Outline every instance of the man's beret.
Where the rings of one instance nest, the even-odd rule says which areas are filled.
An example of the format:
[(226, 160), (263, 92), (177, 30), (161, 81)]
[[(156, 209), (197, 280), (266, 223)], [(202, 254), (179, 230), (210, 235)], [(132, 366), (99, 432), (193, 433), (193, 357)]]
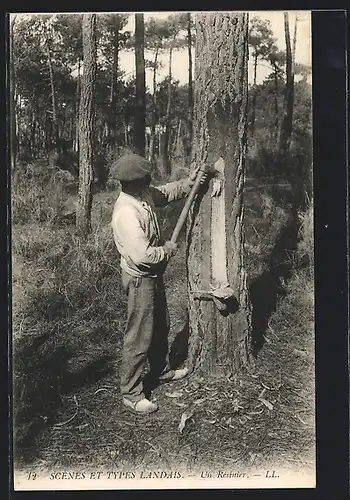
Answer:
[(112, 166), (112, 175), (121, 182), (126, 181), (133, 181), (144, 177), (151, 172), (151, 164), (146, 159), (139, 155), (135, 154), (125, 154), (116, 161)]

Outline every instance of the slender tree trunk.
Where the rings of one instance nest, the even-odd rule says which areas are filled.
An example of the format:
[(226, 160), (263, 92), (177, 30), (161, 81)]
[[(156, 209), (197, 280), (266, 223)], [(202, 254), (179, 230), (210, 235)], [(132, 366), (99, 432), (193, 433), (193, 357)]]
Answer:
[(128, 134), (127, 124), (125, 120), (124, 121), (124, 146), (127, 147), (128, 147), (129, 143)]
[(94, 151), (95, 99), (96, 61), (96, 14), (84, 14), (82, 26), (83, 30), (83, 47), (84, 69), (82, 80), (80, 104), (79, 153), (79, 193), (76, 217), (76, 222), (78, 230), (82, 237), (86, 237), (91, 230), (92, 187), (93, 177)]
[[(211, 189), (197, 196), (189, 217), (187, 240), (187, 260), (189, 303), (189, 320), (190, 330), (188, 363), (191, 370), (197, 368), (206, 373), (215, 374), (220, 373), (233, 374), (250, 362), (251, 314), (244, 263), (243, 210), (243, 189), (245, 177), (245, 163), (247, 139), (248, 49), (248, 15), (244, 13), (227, 14), (221, 13), (201, 13), (196, 19), (196, 71), (194, 137), (195, 165), (212, 164), (221, 157), (223, 161), (223, 190), (220, 196), (211, 198)], [(210, 290), (212, 284), (213, 288), (231, 287), (234, 293), (226, 313), (219, 312), (212, 300), (195, 299), (196, 292)]]
[(112, 140), (112, 146), (114, 147), (116, 143), (116, 134), (117, 130), (116, 123), (116, 111), (117, 95), (118, 73), (119, 49), (119, 28), (120, 30), (119, 21), (115, 18), (115, 30), (113, 40), (113, 59), (111, 81), (110, 106), (109, 132), (111, 136)]
[(165, 175), (168, 176), (171, 174), (171, 161), (169, 151), (170, 134), (171, 126), (170, 122), (171, 100), (171, 94), (172, 86), (171, 88), (172, 78), (172, 62), (173, 46), (171, 45), (169, 53), (169, 62), (168, 83), (167, 102), (167, 106), (165, 120), (165, 130), (163, 148), (163, 166)]
[(182, 121), (180, 117), (178, 120), (177, 132), (174, 141), (173, 150), (175, 157), (180, 157), (181, 155), (181, 139), (180, 141), (181, 135)]
[(279, 91), (278, 78), (278, 74), (276, 66), (274, 66), (274, 83), (275, 87), (274, 100), (275, 115), (274, 128), (273, 136), (275, 141), (277, 141), (278, 137), (279, 125), (279, 114), (278, 97)]
[(154, 162), (155, 154), (155, 147), (156, 113), (156, 104), (157, 106), (156, 87), (157, 83), (156, 80), (157, 68), (158, 60), (159, 48), (157, 48), (155, 54), (153, 72), (153, 83), (152, 106), (152, 116), (151, 133), (150, 140), (149, 157), (149, 161)]
[(81, 76), (81, 61), (79, 57), (78, 66), (77, 80), (76, 89), (76, 97), (75, 101), (76, 117), (75, 121), (76, 125), (75, 130), (75, 146), (74, 150), (79, 153), (79, 114), (80, 98)]
[(144, 14), (135, 14), (135, 54), (136, 76), (136, 103), (135, 124), (134, 147), (136, 152), (142, 156), (145, 156), (145, 118), (146, 104), (145, 100), (146, 96), (145, 83), (145, 71), (144, 48)]
[(191, 23), (192, 25), (191, 17), (191, 13), (187, 13), (187, 18), (188, 22), (187, 27), (187, 37), (188, 59), (188, 137), (186, 145), (186, 152), (185, 150), (186, 157), (186, 162), (188, 166), (190, 165), (192, 149), (193, 133), (193, 75), (192, 49), (192, 40)]
[(294, 88), (293, 65), (289, 26), (289, 19), (288, 14), (286, 11), (284, 15), (285, 39), (286, 43), (286, 81), (284, 97), (284, 108), (279, 141), (279, 154), (280, 160), (285, 159), (287, 154), (288, 154), (292, 132), (293, 116)]
[(57, 115), (57, 108), (55, 91), (54, 76), (52, 62), (51, 58), (50, 43), (47, 39), (47, 54), (49, 70), (50, 78), (51, 93), (52, 107), (52, 128), (53, 140), (56, 151), (58, 153), (60, 152), (59, 135)]
[(294, 31), (293, 39), (292, 56), (292, 73), (294, 79), (295, 71), (295, 56), (296, 52), (297, 34), (297, 25), (298, 19), (296, 14), (295, 20)]
[(256, 108), (257, 90), (256, 86), (257, 74), (257, 69), (258, 55), (256, 51), (255, 50), (254, 57), (254, 64), (253, 83), (253, 87), (252, 104), (251, 125), (251, 133), (252, 137), (254, 137), (255, 131), (255, 120)]
[(10, 148), (11, 168), (13, 172), (16, 168), (17, 148), (16, 125), (16, 102), (15, 79), (14, 54), (13, 46), (14, 40), (13, 30), (16, 17), (14, 18), (10, 26), (10, 57), (9, 86), (10, 94), (9, 98), (10, 116)]

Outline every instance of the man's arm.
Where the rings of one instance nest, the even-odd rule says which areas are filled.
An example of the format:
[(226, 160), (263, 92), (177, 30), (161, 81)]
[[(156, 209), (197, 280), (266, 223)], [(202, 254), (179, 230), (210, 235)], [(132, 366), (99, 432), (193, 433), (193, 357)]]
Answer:
[(170, 182), (160, 186), (155, 187), (150, 185), (150, 191), (156, 207), (160, 207), (165, 206), (169, 203), (183, 198), (189, 194), (194, 182), (191, 178), (187, 178), (176, 181)]

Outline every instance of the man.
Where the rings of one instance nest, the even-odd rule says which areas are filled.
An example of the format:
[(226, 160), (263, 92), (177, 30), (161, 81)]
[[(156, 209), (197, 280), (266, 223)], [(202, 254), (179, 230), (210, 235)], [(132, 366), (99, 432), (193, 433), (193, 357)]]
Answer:
[[(122, 356), (120, 385), (124, 405), (136, 413), (147, 414), (155, 411), (159, 408), (146, 397), (141, 376), (148, 358), (150, 369), (150, 381), (169, 382), (182, 379), (188, 374), (187, 368), (171, 370), (169, 364), (168, 344), (169, 318), (163, 280), (163, 274), (170, 258), (176, 254), (178, 246), (170, 241), (163, 242), (161, 232), (154, 208), (167, 205), (171, 201), (180, 199), (188, 195), (195, 181), (198, 168), (187, 178), (157, 187), (150, 186), (151, 178), (151, 164), (144, 158), (135, 154), (127, 154), (120, 158), (112, 167), (113, 174), (120, 182), (122, 190), (114, 206), (111, 224), (116, 245), (121, 256), (122, 282), (128, 297), (128, 309)], [(208, 179), (206, 173), (202, 178), (202, 184)]]

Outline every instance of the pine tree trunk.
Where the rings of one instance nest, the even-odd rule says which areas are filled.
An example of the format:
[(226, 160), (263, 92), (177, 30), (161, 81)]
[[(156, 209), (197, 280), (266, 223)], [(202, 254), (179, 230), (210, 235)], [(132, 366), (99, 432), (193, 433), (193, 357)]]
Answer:
[(57, 110), (55, 90), (54, 77), (52, 62), (51, 58), (50, 45), (49, 40), (47, 40), (47, 54), (49, 70), (50, 78), (51, 93), (52, 107), (52, 133), (54, 145), (57, 153), (60, 153), (59, 135), (57, 115)]
[(79, 193), (76, 220), (77, 228), (82, 237), (86, 237), (91, 229), (92, 188), (93, 176), (94, 150), (95, 99), (96, 61), (96, 14), (83, 14), (83, 52), (84, 68), (81, 85), (79, 140)]
[(157, 103), (156, 92), (156, 83), (157, 85), (156, 78), (157, 71), (158, 57), (159, 50), (157, 47), (155, 54), (153, 72), (153, 84), (152, 107), (152, 116), (151, 133), (150, 140), (149, 157), (149, 161), (154, 162), (155, 154), (155, 146), (156, 124), (156, 107)]
[(135, 122), (134, 149), (139, 155), (144, 156), (145, 154), (145, 111), (146, 105), (145, 98), (146, 94), (145, 79), (144, 41), (144, 14), (135, 14), (135, 54), (136, 76), (136, 99)]
[(186, 162), (189, 167), (191, 160), (192, 147), (193, 135), (193, 73), (192, 50), (192, 44), (191, 21), (191, 13), (188, 13), (187, 16), (188, 20), (187, 29), (187, 37), (188, 59), (188, 135), (185, 154), (186, 154)]
[(115, 18), (115, 31), (113, 39), (113, 59), (112, 68), (111, 83), (110, 106), (109, 133), (112, 139), (112, 146), (114, 147), (116, 143), (116, 131), (117, 127), (116, 120), (116, 111), (117, 95), (118, 73), (119, 47), (119, 21)]
[[(224, 188), (221, 197), (211, 198), (211, 187), (206, 193), (197, 196), (189, 217), (187, 240), (187, 260), (190, 334), (188, 363), (190, 369), (199, 369), (208, 374), (235, 373), (250, 363), (251, 311), (243, 259), (243, 189), (245, 177), (245, 163), (247, 136), (248, 52), (248, 15), (244, 13), (226, 14), (200, 14), (196, 21), (196, 70), (194, 134), (195, 165), (212, 164), (220, 157), (224, 160)], [(211, 300), (197, 300), (192, 293), (200, 290), (209, 290), (211, 285), (220, 287), (225, 280), (233, 290), (235, 299), (226, 314), (220, 313)]]
[(172, 60), (173, 48), (171, 45), (169, 53), (169, 62), (168, 83), (167, 102), (167, 106), (165, 120), (165, 130), (163, 146), (163, 153), (162, 157), (163, 159), (163, 163), (164, 173), (167, 178), (171, 173), (171, 161), (169, 151), (170, 136), (171, 126), (170, 121), (171, 99), (171, 94), (172, 86), (171, 88), (172, 78)]
[(257, 94), (256, 96), (257, 91), (256, 87), (257, 73), (257, 68), (258, 56), (256, 52), (255, 51), (254, 58), (254, 66), (253, 87), (252, 105), (251, 126), (251, 133), (252, 137), (254, 137), (255, 131), (255, 122), (256, 106), (256, 102)]
[(284, 15), (285, 39), (286, 43), (286, 81), (284, 97), (284, 108), (279, 141), (279, 156), (280, 160), (285, 159), (289, 151), (291, 137), (292, 133), (293, 117), (294, 89), (293, 64), (289, 26), (289, 19), (288, 14), (286, 11)]
[(275, 87), (274, 100), (275, 116), (274, 127), (274, 131), (273, 136), (275, 141), (277, 141), (278, 137), (279, 121), (279, 115), (278, 96), (279, 92), (278, 77), (277, 69), (278, 68), (274, 67), (274, 83)]
[(81, 61), (79, 57), (78, 66), (77, 80), (76, 89), (76, 95), (75, 104), (76, 116), (75, 121), (76, 125), (75, 130), (75, 145), (74, 150), (79, 153), (79, 114), (80, 98), (81, 76)]
[(178, 158), (181, 156), (181, 143), (180, 139), (181, 135), (182, 121), (180, 117), (178, 120), (178, 122), (177, 131), (174, 142), (173, 149), (174, 156)]

